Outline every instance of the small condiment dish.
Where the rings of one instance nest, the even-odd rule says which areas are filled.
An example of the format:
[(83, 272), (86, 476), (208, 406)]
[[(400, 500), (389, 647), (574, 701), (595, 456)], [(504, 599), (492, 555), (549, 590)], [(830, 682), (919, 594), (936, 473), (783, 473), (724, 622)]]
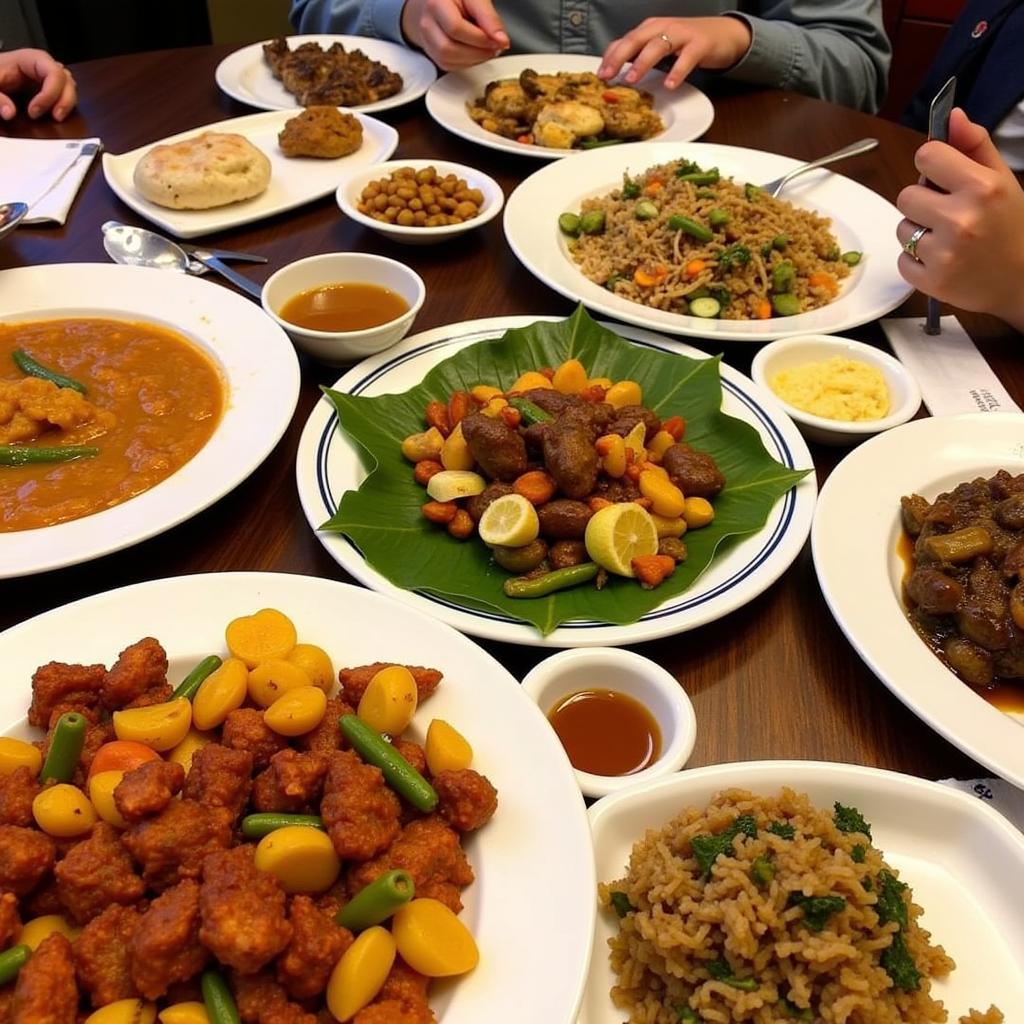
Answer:
[[(779, 339), (764, 346), (754, 357), (751, 370), (752, 379), (774, 396), (809, 441), (830, 445), (854, 445), (876, 434), (907, 422), (914, 416), (921, 404), (921, 395), (917, 382), (903, 364), (887, 353), (875, 347), (852, 339), (829, 335), (807, 335)], [(879, 370), (884, 378), (890, 399), (889, 414), (876, 420), (845, 421), (817, 416), (793, 406), (772, 389), (770, 382), (780, 372), (813, 363), (821, 362), (836, 356), (856, 360)]]
[[(395, 344), (408, 333), (425, 299), (425, 285), (419, 275), (402, 263), (382, 256), (360, 253), (326, 253), (305, 258), (287, 265), (272, 275), (263, 286), (261, 300), (264, 311), (284, 329), (298, 348), (322, 362), (334, 366), (355, 362)], [(347, 282), (374, 284), (391, 290), (403, 298), (410, 308), (402, 315), (378, 326), (361, 330), (333, 332), (314, 330), (298, 326), (282, 318), (278, 313), (288, 301), (300, 293), (322, 286)]]
[(680, 770), (691, 754), (696, 740), (696, 716), (691, 702), (683, 687), (670, 673), (643, 656), (623, 649), (594, 647), (562, 651), (540, 662), (523, 680), (523, 689), (537, 704), (546, 717), (564, 698), (584, 690), (597, 688), (615, 691), (632, 697), (648, 710), (656, 722), (661, 734), (661, 751), (654, 763), (639, 771), (624, 776), (604, 776), (573, 769), (583, 795), (592, 798), (602, 797), (638, 783), (653, 780)]
[[(482, 172), (467, 166), (443, 160), (408, 159), (389, 161), (358, 169), (342, 180), (336, 191), (337, 203), (346, 216), (394, 241), (414, 245), (431, 244), (445, 241), (484, 225), (498, 215), (504, 204), (504, 194), (496, 181)], [(357, 207), (363, 189), (372, 182), (389, 177), (395, 170), (412, 167), (416, 172), (432, 166), (441, 177), (451, 174), (463, 179), (471, 189), (479, 189), (484, 197), (478, 215), (459, 224), (431, 227), (403, 226), (378, 220), (359, 211)]]

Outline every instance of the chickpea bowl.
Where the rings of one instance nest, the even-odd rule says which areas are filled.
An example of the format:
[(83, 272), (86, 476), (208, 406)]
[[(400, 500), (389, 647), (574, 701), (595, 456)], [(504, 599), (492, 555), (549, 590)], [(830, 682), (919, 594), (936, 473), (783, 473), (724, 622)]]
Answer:
[(343, 179), (336, 192), (339, 208), (351, 219), (393, 240), (408, 244), (429, 244), (441, 242), (487, 223), (500, 212), (504, 204), (504, 194), (496, 181), (482, 172), (460, 164), (439, 160), (414, 159), (389, 161), (361, 168)]

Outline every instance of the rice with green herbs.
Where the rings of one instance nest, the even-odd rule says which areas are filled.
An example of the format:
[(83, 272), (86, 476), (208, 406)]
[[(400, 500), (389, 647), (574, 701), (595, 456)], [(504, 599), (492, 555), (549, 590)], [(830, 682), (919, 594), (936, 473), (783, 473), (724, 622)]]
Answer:
[(772, 197), (761, 189), (720, 176), (717, 169), (704, 170), (685, 160), (654, 166), (636, 177), (624, 176), (623, 187), (584, 201), (579, 215), (601, 229), (581, 232), (569, 242), (570, 255), (585, 276), (625, 299), (674, 313), (708, 315), (691, 306), (695, 299), (713, 298), (720, 309), (709, 314), (732, 320), (753, 320), (801, 313), (827, 305), (838, 295), (840, 283), (860, 260), (861, 253), (842, 253), (827, 218)]
[[(871, 842), (870, 827), (854, 808), (816, 809), (806, 796), (785, 787), (777, 798), (765, 798), (737, 788), (720, 793), (704, 811), (690, 808), (634, 845), (625, 877), (599, 886), (599, 901), (618, 918), (619, 931), (609, 942), (612, 966), (618, 979), (611, 996), (631, 1024), (790, 1024), (794, 1021), (821, 1021), (831, 1024), (914, 1024), (947, 1021), (946, 1009), (930, 995), (931, 979), (945, 977), (956, 965), (918, 922), (923, 910), (912, 901), (911, 891)], [(993, 1006), (985, 1014), (972, 1010), (960, 1024), (999, 1024), (1004, 1018)]]

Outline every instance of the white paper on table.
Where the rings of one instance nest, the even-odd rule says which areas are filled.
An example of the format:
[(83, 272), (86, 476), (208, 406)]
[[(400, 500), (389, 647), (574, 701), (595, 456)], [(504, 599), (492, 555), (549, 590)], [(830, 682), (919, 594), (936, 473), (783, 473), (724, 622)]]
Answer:
[(1024, 792), (1002, 779), (996, 778), (964, 780), (949, 779), (939, 780), (942, 784), (962, 790), (984, 801), (998, 811), (1020, 830), (1024, 831)]
[[(73, 140), (49, 140), (0, 138), (0, 202), (26, 202), (31, 209), (22, 224), (50, 222), (65, 224), (71, 205), (92, 162), (100, 147), (100, 138)], [(95, 151), (82, 154), (82, 148), (92, 143)]]

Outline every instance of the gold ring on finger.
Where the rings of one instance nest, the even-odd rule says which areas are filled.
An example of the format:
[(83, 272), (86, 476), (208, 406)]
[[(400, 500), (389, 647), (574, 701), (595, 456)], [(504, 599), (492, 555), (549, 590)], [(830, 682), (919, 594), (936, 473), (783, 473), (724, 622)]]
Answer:
[(903, 245), (903, 249), (910, 257), (920, 264), (921, 260), (917, 253), (917, 247), (920, 241), (923, 237), (930, 229), (923, 226), (918, 226), (913, 232), (906, 242)]
[(668, 52), (674, 51), (675, 45), (671, 39), (664, 33), (660, 33), (658, 36), (666, 45), (668, 48)]

